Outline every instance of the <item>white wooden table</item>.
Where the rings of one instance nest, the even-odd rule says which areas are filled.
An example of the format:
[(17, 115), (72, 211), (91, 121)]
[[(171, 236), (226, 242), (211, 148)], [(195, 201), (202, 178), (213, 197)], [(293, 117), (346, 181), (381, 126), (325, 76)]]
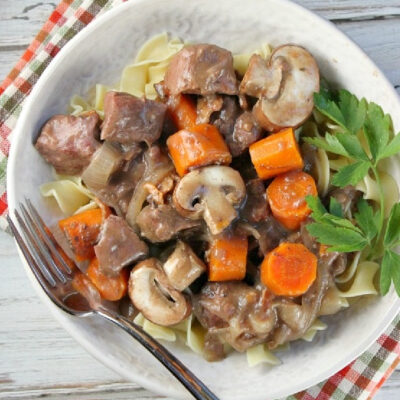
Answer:
[[(0, 399), (34, 399), (42, 397), (49, 399), (110, 399), (153, 399), (162, 399), (132, 383), (127, 383), (113, 372), (109, 370), (95, 360), (76, 344), (51, 316), (45, 307), (37, 297), (24, 273), (21, 263), (17, 256), (13, 241), (7, 234), (0, 231)], [(301, 4), (330, 19), (360, 45), (386, 74), (400, 94), (400, 0), (296, 0)], [(4, 78), (45, 21), (56, 4), (58, 0), (0, 0), (0, 81)], [(400, 369), (384, 385), (375, 399), (380, 400), (400, 400)]]

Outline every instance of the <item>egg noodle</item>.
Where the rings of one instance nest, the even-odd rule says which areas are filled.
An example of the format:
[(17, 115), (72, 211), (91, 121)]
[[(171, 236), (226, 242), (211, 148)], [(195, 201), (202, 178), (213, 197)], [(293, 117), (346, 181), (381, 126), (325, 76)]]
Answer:
[[(185, 44), (177, 38), (169, 39), (165, 33), (153, 37), (142, 46), (133, 63), (123, 69), (120, 80), (111, 87), (97, 83), (87, 99), (77, 95), (73, 96), (69, 105), (69, 112), (76, 116), (90, 110), (95, 110), (102, 119), (104, 116), (104, 96), (110, 90), (116, 90), (137, 96), (155, 99), (157, 95), (153, 85), (163, 79), (169, 63), (173, 55), (183, 48)], [(365, 255), (358, 252), (349, 263), (344, 273), (336, 278), (337, 289), (331, 294), (340, 308), (349, 307), (347, 299), (367, 295), (378, 295), (374, 283), (374, 277), (379, 267), (377, 263), (366, 260)], [(80, 212), (86, 209), (97, 207), (94, 197), (84, 186), (80, 177), (55, 175), (55, 180), (42, 185), (40, 189), (42, 196), (54, 198), (62, 212), (67, 216)], [(134, 321), (155, 338), (172, 342), (178, 339), (184, 342), (190, 349), (199, 354), (203, 353), (205, 331), (193, 314), (177, 325), (169, 327), (159, 326), (147, 320), (139, 312)], [(330, 158), (325, 150), (317, 149), (316, 155), (314, 176), (320, 196), (325, 196), (329, 191), (331, 174), (340, 167), (351, 162), (343, 156)], [(302, 136), (319, 136), (326, 132), (335, 132), (338, 128), (317, 111), (314, 111), (312, 116), (299, 130)], [(272, 366), (280, 363), (279, 358), (262, 343), (247, 350), (247, 360), (250, 367), (263, 363)], [(394, 179), (384, 171), (380, 171), (381, 182), (385, 193), (385, 210), (390, 210), (393, 204), (398, 201), (399, 196)], [(246, 71), (251, 55), (257, 53), (266, 59), (271, 52), (271, 48), (267, 43), (252, 53), (234, 55), (234, 67), (241, 75)], [(380, 201), (377, 181), (368, 174), (355, 188), (364, 193), (364, 198), (376, 202)], [(317, 319), (301, 339), (311, 342), (317, 333), (327, 328), (326, 324)], [(277, 348), (278, 352), (290, 346)]]

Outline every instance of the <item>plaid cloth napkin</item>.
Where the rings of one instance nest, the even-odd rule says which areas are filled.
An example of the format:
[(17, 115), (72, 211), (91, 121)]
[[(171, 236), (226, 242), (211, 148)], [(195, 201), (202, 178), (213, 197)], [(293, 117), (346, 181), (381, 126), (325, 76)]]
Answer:
[[(5, 181), (8, 155), (10, 144), (9, 138), (18, 118), (25, 99), (36, 82), (49, 63), (66, 43), (97, 16), (120, 4), (125, 0), (63, 0), (54, 11), (16, 65), (0, 86), (0, 228), (7, 229), (7, 223), (5, 217), (7, 210), (7, 202)], [(371, 398), (395, 369), (400, 360), (400, 315), (391, 324), (383, 335), (365, 352), (357, 359), (327, 380), (304, 391), (288, 397), (287, 400), (365, 400)]]

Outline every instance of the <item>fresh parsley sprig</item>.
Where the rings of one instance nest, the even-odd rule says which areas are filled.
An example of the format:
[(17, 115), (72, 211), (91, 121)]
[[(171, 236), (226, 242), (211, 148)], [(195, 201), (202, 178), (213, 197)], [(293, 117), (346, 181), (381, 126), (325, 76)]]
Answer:
[(377, 213), (366, 200), (360, 200), (357, 205), (357, 210), (352, 221), (343, 217), (340, 205), (332, 197), (328, 212), (318, 198), (308, 197), (307, 202), (312, 212), (311, 216), (316, 221), (307, 226), (308, 231), (321, 243), (330, 246), (329, 251), (351, 252), (356, 251), (361, 251), (369, 247), (368, 258), (379, 258), (382, 253), (380, 247), (383, 246), (383, 255), (380, 273), (380, 290), (383, 295), (388, 292), (392, 280), (400, 297), (400, 255), (393, 250), (400, 245), (400, 203), (394, 205), (384, 229), (384, 195), (377, 164), (382, 160), (400, 152), (400, 133), (394, 135), (391, 119), (389, 115), (384, 113), (380, 106), (372, 102), (368, 103), (365, 99), (359, 100), (356, 96), (345, 90), (340, 90), (336, 96), (324, 87), (320, 92), (314, 95), (314, 104), (318, 111), (336, 124), (335, 133), (326, 133), (324, 137), (303, 138), (303, 140), (336, 155), (345, 156), (350, 160), (350, 164), (339, 169), (332, 179), (332, 184), (339, 187), (358, 184), (367, 174), (373, 174), (378, 185), (380, 201)]
[(400, 151), (400, 133), (391, 138), (393, 134), (391, 119), (389, 115), (384, 113), (381, 107), (374, 103), (369, 103), (364, 99), (359, 100), (356, 96), (345, 90), (340, 90), (336, 98), (333, 94), (326, 89), (322, 89), (319, 93), (314, 93), (314, 101), (316, 109), (337, 125), (337, 134), (326, 133), (325, 137), (304, 138), (305, 141), (334, 154), (347, 157), (352, 163), (339, 169), (332, 179), (332, 184), (339, 187), (344, 187), (348, 185), (357, 185), (369, 172), (374, 175), (380, 191), (380, 210), (378, 226), (378, 233), (383, 229), (384, 219), (384, 196), (377, 165), (382, 159), (392, 156)]
[[(307, 229), (311, 235), (315, 237), (320, 243), (329, 246), (328, 251), (348, 252), (359, 251), (363, 250), (370, 242), (370, 234), (365, 233), (361, 226), (357, 226), (348, 219), (344, 218), (343, 215), (338, 215), (337, 202), (331, 196), (330, 212), (328, 212), (318, 197), (314, 196), (307, 196), (306, 201), (312, 212), (311, 216), (315, 222), (308, 224)], [(366, 222), (362, 227), (368, 226)], [(364, 219), (364, 216), (359, 218)]]
[[(325, 137), (304, 138), (305, 141), (334, 154), (345, 156), (354, 162), (339, 169), (332, 182), (336, 186), (343, 187), (350, 184), (354, 185), (364, 178), (370, 170), (377, 173), (376, 168), (379, 161), (395, 154), (400, 151), (400, 135), (395, 135), (393, 139), (389, 140), (392, 135), (392, 127), (390, 115), (384, 113), (381, 107), (373, 102), (369, 103), (364, 99), (358, 100), (356, 96), (345, 90), (340, 90), (336, 102), (328, 91), (324, 90), (314, 95), (315, 108), (338, 125), (338, 133), (334, 134), (326, 133)], [(363, 135), (368, 146), (365, 151), (361, 141)]]
[[(360, 251), (364, 250), (367, 246), (373, 246), (373, 242), (379, 235), (379, 216), (368, 203), (366, 200), (362, 199), (357, 203), (357, 212), (354, 216), (355, 218), (354, 223), (348, 219), (344, 218), (337, 206), (337, 201), (331, 198), (329, 213), (318, 197), (308, 196), (306, 199), (308, 205), (312, 211), (311, 216), (315, 222), (308, 224), (307, 229), (311, 235), (315, 237), (319, 243), (329, 246), (327, 251), (349, 252)], [(384, 232), (383, 247), (383, 257), (380, 272), (380, 290), (383, 296), (388, 292), (392, 280), (399, 297), (400, 295), (400, 255), (395, 252), (394, 248), (400, 245), (400, 202), (393, 206)]]
[(399, 296), (400, 296), (400, 255), (394, 252), (394, 248), (400, 245), (400, 203), (397, 203), (392, 207), (386, 228), (383, 241), (384, 253), (381, 266), (380, 281), (380, 292), (384, 295), (389, 291), (391, 279), (392, 280)]

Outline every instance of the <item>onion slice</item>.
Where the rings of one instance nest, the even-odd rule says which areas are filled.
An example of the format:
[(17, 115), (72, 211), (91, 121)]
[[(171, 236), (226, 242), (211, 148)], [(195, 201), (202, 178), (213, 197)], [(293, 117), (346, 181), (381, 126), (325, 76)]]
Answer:
[(166, 177), (174, 172), (174, 167), (170, 159), (165, 156), (160, 157), (157, 161), (152, 160), (148, 150), (144, 155), (146, 167), (144, 174), (134, 190), (132, 197), (129, 203), (126, 218), (127, 222), (133, 229), (137, 230), (136, 222), (136, 218), (142, 209), (148, 195), (148, 191), (145, 186), (148, 182), (156, 186)]
[(91, 190), (98, 190), (106, 187), (110, 178), (111, 174), (119, 168), (122, 162), (123, 156), (120, 151), (110, 144), (105, 141), (100, 148), (96, 152), (93, 156), (89, 165), (82, 174), (82, 179), (86, 186)]

